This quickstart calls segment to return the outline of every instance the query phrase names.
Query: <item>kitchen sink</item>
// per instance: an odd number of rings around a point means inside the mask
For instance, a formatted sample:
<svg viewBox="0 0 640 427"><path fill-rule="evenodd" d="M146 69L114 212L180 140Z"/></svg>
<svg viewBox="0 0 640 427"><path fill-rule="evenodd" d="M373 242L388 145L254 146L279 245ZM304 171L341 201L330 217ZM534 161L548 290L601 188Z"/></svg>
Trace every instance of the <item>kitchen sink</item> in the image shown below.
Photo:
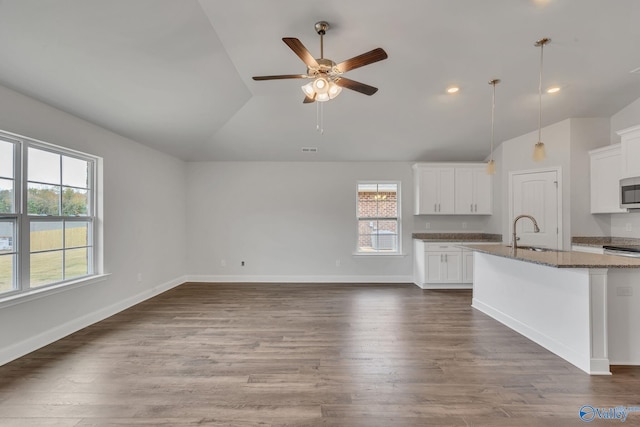
<svg viewBox="0 0 640 427"><path fill-rule="evenodd" d="M527 246L518 246L517 249L520 250L520 249L538 252L559 252L558 250L554 249L541 247Z"/></svg>

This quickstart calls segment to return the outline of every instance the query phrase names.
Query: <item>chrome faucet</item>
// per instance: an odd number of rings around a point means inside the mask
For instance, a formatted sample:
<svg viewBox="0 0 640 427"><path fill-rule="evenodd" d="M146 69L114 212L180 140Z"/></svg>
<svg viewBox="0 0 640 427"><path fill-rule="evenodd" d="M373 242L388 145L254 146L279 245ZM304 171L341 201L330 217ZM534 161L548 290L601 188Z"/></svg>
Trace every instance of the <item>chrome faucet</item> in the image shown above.
<svg viewBox="0 0 640 427"><path fill-rule="evenodd" d="M514 219L513 224L512 245L512 250L515 252L517 249L517 244L516 225L518 220L525 217L530 219L533 223L534 227L534 232L538 233L540 230L538 225L537 222L533 216L529 215L519 215Z"/></svg>

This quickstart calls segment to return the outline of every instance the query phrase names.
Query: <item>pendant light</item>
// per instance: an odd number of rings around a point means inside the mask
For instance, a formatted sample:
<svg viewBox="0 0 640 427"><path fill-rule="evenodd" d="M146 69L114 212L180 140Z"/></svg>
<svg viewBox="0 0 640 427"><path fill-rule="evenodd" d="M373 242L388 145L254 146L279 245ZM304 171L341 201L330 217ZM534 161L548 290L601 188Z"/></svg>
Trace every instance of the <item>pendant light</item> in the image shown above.
<svg viewBox="0 0 640 427"><path fill-rule="evenodd" d="M540 48L540 61L539 84L539 105L538 128L538 141L535 145L533 155L533 161L539 161L544 160L545 156L546 156L544 143L542 141L541 136L542 114L542 83L543 61L543 52L544 46L552 40L549 38L543 38L535 42L535 46Z"/></svg>
<svg viewBox="0 0 640 427"><path fill-rule="evenodd" d="M488 82L492 87L492 97L491 120L491 134L490 153L490 157L487 166L486 170L487 174L491 175L495 174L496 170L495 163L493 157L494 135L495 111L495 86L502 81L499 79L494 79Z"/></svg>

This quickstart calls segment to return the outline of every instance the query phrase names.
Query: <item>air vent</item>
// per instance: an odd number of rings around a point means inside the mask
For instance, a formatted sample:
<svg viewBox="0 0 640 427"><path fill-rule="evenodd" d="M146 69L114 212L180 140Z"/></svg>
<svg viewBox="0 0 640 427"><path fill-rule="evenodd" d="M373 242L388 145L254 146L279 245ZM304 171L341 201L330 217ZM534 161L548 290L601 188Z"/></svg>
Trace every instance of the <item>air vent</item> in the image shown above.
<svg viewBox="0 0 640 427"><path fill-rule="evenodd" d="M305 153L316 153L318 150L318 148L316 147L302 147L302 152Z"/></svg>
<svg viewBox="0 0 640 427"><path fill-rule="evenodd" d="M640 73L640 67L636 68L630 71L630 73Z"/></svg>

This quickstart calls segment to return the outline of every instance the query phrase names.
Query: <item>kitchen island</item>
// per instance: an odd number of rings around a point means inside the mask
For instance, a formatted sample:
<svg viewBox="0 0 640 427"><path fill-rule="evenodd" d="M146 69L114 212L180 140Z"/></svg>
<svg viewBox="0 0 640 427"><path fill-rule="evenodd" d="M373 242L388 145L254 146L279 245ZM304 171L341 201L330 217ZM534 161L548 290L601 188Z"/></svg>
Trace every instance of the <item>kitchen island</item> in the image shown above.
<svg viewBox="0 0 640 427"><path fill-rule="evenodd" d="M539 252L521 248L514 254L510 247L502 245L465 245L466 249L474 250L473 307L492 317L590 374L610 375L610 351L626 364L640 364L640 339L633 319L609 312L611 307L608 301L620 288L631 297L640 295L640 259L566 251L551 251ZM635 304L636 299L630 298L627 310L630 315L640 310ZM616 324L611 324L610 319L614 319Z"/></svg>

